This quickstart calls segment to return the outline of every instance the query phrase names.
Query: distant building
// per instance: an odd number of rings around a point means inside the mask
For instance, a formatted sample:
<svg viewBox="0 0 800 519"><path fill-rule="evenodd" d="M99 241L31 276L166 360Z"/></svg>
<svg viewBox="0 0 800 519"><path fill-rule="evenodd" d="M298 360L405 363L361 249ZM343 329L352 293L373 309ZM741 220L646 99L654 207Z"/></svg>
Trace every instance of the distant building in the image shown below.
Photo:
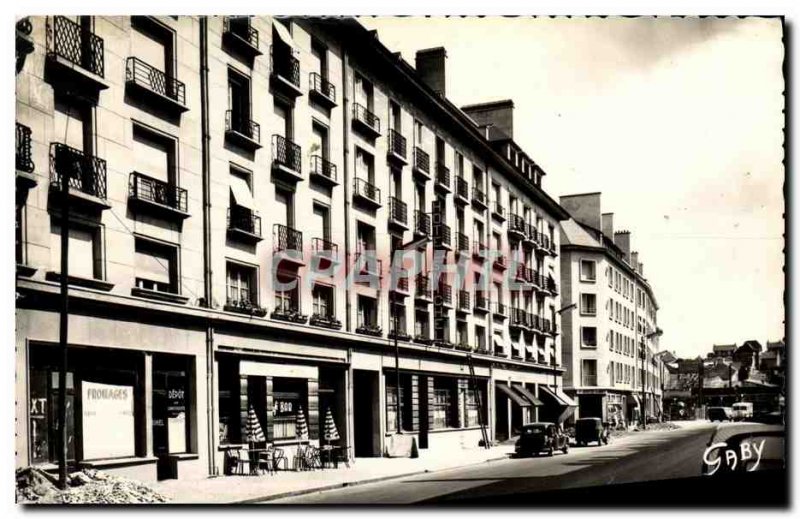
<svg viewBox="0 0 800 519"><path fill-rule="evenodd" d="M713 356L722 357L732 357L737 347L737 344L727 344L717 345L713 345L712 354Z"/></svg>

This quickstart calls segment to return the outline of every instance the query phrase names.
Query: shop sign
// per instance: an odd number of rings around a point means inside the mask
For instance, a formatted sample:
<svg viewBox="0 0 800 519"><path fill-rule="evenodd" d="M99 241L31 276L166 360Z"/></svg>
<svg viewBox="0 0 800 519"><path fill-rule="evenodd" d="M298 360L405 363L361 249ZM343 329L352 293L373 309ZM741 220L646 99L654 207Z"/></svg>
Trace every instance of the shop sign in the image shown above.
<svg viewBox="0 0 800 519"><path fill-rule="evenodd" d="M95 459L125 457L135 455L133 387L128 385L113 385L84 381L81 385L81 392L83 443L84 459Z"/></svg>

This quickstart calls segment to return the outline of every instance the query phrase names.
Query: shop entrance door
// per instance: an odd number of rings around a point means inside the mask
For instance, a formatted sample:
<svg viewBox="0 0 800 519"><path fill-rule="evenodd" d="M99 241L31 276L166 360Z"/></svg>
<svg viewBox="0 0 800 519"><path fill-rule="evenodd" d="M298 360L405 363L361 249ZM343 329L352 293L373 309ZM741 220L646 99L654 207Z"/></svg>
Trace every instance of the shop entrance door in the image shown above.
<svg viewBox="0 0 800 519"><path fill-rule="evenodd" d="M375 457L380 456L380 437L379 380L377 371L353 370L353 405L354 435L354 456L359 457Z"/></svg>

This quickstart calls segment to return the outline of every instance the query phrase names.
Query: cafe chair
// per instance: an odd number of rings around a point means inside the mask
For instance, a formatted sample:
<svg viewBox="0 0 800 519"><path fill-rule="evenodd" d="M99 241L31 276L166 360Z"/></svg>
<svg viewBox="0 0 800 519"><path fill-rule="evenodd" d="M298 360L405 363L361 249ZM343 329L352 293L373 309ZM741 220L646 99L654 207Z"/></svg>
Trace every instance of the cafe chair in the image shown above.
<svg viewBox="0 0 800 519"><path fill-rule="evenodd" d="M284 450L280 448L273 448L272 453L273 471L277 471L282 463L283 465L283 470L288 470L288 460L285 455Z"/></svg>

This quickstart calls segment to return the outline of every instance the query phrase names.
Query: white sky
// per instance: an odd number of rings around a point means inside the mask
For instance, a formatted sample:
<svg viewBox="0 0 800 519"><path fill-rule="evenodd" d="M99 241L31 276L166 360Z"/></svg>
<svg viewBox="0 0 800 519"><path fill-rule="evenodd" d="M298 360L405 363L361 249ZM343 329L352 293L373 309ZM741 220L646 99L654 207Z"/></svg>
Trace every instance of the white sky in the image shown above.
<svg viewBox="0 0 800 519"><path fill-rule="evenodd" d="M439 46L447 48L447 97L457 105L509 98L514 100L515 140L545 169L544 188L554 198L567 194L602 191L602 212L614 212L616 230L631 230L633 250L639 250L645 274L654 287L660 306L661 347L683 356L704 355L714 343L775 340L784 336L783 277L783 92L781 27L778 19L705 19L397 18L361 18L366 27L377 29L381 42L413 64L417 49Z"/></svg>

